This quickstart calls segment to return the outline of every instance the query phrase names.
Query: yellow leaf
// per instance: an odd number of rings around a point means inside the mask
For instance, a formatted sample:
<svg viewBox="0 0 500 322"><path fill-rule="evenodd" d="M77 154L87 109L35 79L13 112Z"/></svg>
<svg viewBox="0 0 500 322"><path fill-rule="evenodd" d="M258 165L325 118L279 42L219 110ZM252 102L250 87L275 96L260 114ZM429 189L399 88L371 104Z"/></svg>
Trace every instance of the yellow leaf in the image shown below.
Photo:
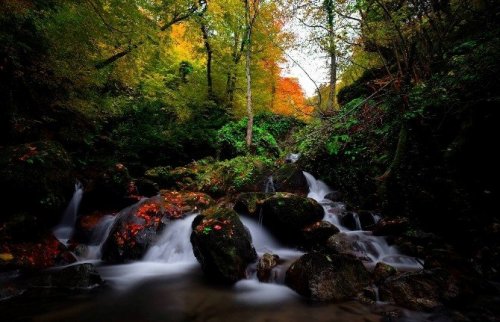
<svg viewBox="0 0 500 322"><path fill-rule="evenodd" d="M12 254L8 253L0 253L0 259L4 261L10 261L15 257Z"/></svg>

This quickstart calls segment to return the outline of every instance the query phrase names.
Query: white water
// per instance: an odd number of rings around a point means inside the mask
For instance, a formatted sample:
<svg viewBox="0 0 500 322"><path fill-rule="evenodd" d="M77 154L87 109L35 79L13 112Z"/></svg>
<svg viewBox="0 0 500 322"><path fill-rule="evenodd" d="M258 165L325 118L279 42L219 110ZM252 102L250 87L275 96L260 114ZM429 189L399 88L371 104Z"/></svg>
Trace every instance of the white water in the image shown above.
<svg viewBox="0 0 500 322"><path fill-rule="evenodd" d="M75 185L75 190L71 200L64 212L60 223L53 229L53 233L56 238L62 243L66 245L68 241L73 235L77 217L78 213L78 209L83 196L83 187L81 183L77 181Z"/></svg>
<svg viewBox="0 0 500 322"><path fill-rule="evenodd" d="M266 181L265 186L264 192L267 193L272 193L276 192L273 179L273 177L272 175L268 177Z"/></svg>
<svg viewBox="0 0 500 322"><path fill-rule="evenodd" d="M323 220L327 221L335 225L342 233L347 235L348 240L352 241L354 247L353 251L361 257L369 260L365 264L370 267L375 265L378 262L383 262L402 270L410 270L421 269L422 265L420 261L412 257L406 256L400 253L397 247L389 245L384 237L378 236L373 236L371 232L362 230L360 219L357 213L353 214L355 220L356 230L352 231L341 224L341 217L346 213L346 205L340 202L333 202L324 198L328 193L332 191L324 182L315 179L310 173L304 172L306 178L310 189L308 197L317 201L323 206L325 213ZM376 223L381 218L375 214L373 217Z"/></svg>
<svg viewBox="0 0 500 322"><path fill-rule="evenodd" d="M170 263L196 263L196 259L193 254L192 247L190 240L190 236L192 231L191 225L193 220L199 214L194 214L181 219L172 221L166 228L158 240L147 252L144 257L144 261L148 261Z"/></svg>

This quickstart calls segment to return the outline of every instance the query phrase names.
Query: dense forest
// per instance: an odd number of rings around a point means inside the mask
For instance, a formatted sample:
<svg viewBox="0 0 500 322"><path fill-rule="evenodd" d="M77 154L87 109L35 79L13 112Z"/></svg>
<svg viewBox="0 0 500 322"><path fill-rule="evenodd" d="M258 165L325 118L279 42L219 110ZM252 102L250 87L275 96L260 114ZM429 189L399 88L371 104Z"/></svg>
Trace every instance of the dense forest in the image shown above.
<svg viewBox="0 0 500 322"><path fill-rule="evenodd" d="M500 321L500 219L495 211L499 187L495 175L500 160L494 150L500 98L500 2L493 0L69 0L3 0L0 4L0 202L0 310L7 321L203 321L208 320L269 321ZM304 82L311 84L312 92L303 89Z"/></svg>

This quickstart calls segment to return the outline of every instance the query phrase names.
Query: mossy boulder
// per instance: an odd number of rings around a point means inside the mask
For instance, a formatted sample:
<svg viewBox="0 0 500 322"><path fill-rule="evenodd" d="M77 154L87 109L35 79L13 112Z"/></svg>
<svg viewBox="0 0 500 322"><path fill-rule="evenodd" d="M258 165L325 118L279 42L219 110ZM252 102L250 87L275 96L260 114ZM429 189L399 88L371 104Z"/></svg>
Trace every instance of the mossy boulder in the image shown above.
<svg viewBox="0 0 500 322"><path fill-rule="evenodd" d="M246 193L241 193L236 197L233 209L238 213L248 215L252 217L258 217L263 203L266 199L275 195L271 193L257 192L244 192Z"/></svg>
<svg viewBox="0 0 500 322"><path fill-rule="evenodd" d="M94 265L89 263L82 264L78 264L67 267L61 270L53 270L47 271L40 275L30 279L28 283L30 287L52 288L65 289L82 289L86 290L100 286L104 283Z"/></svg>
<svg viewBox="0 0 500 322"><path fill-rule="evenodd" d="M302 229L302 237L305 243L305 245L314 249L319 249L324 248L328 239L332 236L340 232L338 228L330 222L324 221L318 221Z"/></svg>
<svg viewBox="0 0 500 322"><path fill-rule="evenodd" d="M207 195L202 193L169 191L164 190L157 196L151 198L145 199L134 205L121 211L118 215L107 239L102 248L103 259L109 262L118 263L142 258L151 244L156 238L171 221L182 218L188 214L210 207L215 202Z"/></svg>
<svg viewBox="0 0 500 322"><path fill-rule="evenodd" d="M259 260L257 266L257 276L260 282L267 282L265 283L272 281L272 269L278 265L280 260L279 256L275 254L265 253Z"/></svg>
<svg viewBox="0 0 500 322"><path fill-rule="evenodd" d="M233 210L225 208L218 208L214 207L205 211L194 219L192 226L191 242L193 247L193 251L205 274L211 279L221 283L230 284L234 283L246 277L246 269L248 264L256 261L257 255L252 244L252 239L250 234L239 218L238 214Z"/></svg>
<svg viewBox="0 0 500 322"><path fill-rule="evenodd" d="M0 185L5 188L0 195L0 200L3 206L0 216L0 222L15 221L21 221L26 231L19 231L21 238L34 234L38 231L54 226L59 221L62 212L66 206L74 190L75 178L73 172L73 164L68 154L59 143L51 141L40 141L18 145L0 148ZM32 232L28 227L36 228Z"/></svg>
<svg viewBox="0 0 500 322"><path fill-rule="evenodd" d="M272 174L274 186L275 191L284 192L288 192L297 194L302 195L307 195L309 188L307 181L302 171L297 164L293 163L285 163Z"/></svg>
<svg viewBox="0 0 500 322"><path fill-rule="evenodd" d="M356 297L370 282L369 273L361 262L357 259L351 256L316 253L308 253L301 257L291 265L286 274L285 284L301 295L316 301L332 301L336 302L350 299Z"/></svg>
<svg viewBox="0 0 500 322"><path fill-rule="evenodd" d="M281 240L288 243L296 243L301 240L302 233L302 229L309 225L321 220L324 215L324 211L322 207L319 203L312 199L289 193L277 193L277 194L265 200L262 205L262 223L266 226Z"/></svg>

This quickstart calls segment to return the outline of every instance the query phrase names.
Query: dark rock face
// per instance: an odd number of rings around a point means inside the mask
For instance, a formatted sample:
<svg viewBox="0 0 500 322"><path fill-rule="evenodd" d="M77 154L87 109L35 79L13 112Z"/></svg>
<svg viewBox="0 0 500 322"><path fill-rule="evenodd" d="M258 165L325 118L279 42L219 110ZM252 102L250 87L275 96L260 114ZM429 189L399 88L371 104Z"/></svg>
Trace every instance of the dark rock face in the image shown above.
<svg viewBox="0 0 500 322"><path fill-rule="evenodd" d="M265 253L259 260L257 266L257 276L260 282L270 282L271 278L272 269L278 265L279 261L279 256L274 254Z"/></svg>
<svg viewBox="0 0 500 322"><path fill-rule="evenodd" d="M338 202L342 200L343 197L341 192L337 191L333 191L325 195L325 200L326 199L330 200L334 202Z"/></svg>
<svg viewBox="0 0 500 322"><path fill-rule="evenodd" d="M326 243L328 250L334 253L340 254L344 254L362 258L366 255L358 250L357 239L358 237L355 235L351 235L344 233L339 233L330 237L329 237Z"/></svg>
<svg viewBox="0 0 500 322"><path fill-rule="evenodd" d="M351 212L347 212L342 216L341 221L341 225L351 230L360 230L361 228L359 222L359 218L357 213Z"/></svg>
<svg viewBox="0 0 500 322"><path fill-rule="evenodd" d="M143 178L142 178L134 180L134 182L137 192L137 194L141 196L150 197L157 195L159 191L159 187L156 183L151 180Z"/></svg>
<svg viewBox="0 0 500 322"><path fill-rule="evenodd" d="M238 195L235 201L234 208L233 208L237 213L248 215L252 217L258 217L264 200L274 195L272 193L254 192L245 192L247 193L242 193Z"/></svg>
<svg viewBox="0 0 500 322"><path fill-rule="evenodd" d="M380 284L388 278L395 275L398 271L393 267L387 264L380 262L378 263L377 263L372 274L374 282L378 285Z"/></svg>
<svg viewBox="0 0 500 322"><path fill-rule="evenodd" d="M275 191L282 192L288 192L297 194L302 195L307 195L309 188L307 181L302 171L297 164L290 163L286 163L273 173L273 179Z"/></svg>
<svg viewBox="0 0 500 322"><path fill-rule="evenodd" d="M373 230L373 234L376 236L395 236L399 235L403 233L407 230L409 223L408 218L384 218L379 221L376 225Z"/></svg>
<svg viewBox="0 0 500 322"><path fill-rule="evenodd" d="M354 297L366 287L370 283L369 273L360 261L350 256L342 255L329 255L318 253L310 253L304 255L291 265L286 274L285 283L291 288L300 294L311 299L321 301L340 301L349 299Z"/></svg>
<svg viewBox="0 0 500 322"><path fill-rule="evenodd" d="M50 267L69 264L76 261L75 257L68 251L66 247L62 244L52 235L48 235L35 242L3 242L0 246L0 271L19 269L23 271L35 271L45 269Z"/></svg>
<svg viewBox="0 0 500 322"><path fill-rule="evenodd" d="M246 277L246 269L248 264L253 262L257 259L257 255L253 246L250 233L240 220L238 215L235 211L224 208L210 208L194 219L192 226L193 231L190 238L193 247L193 251L205 274L210 278L216 281L227 284L231 284Z"/></svg>
<svg viewBox="0 0 500 322"><path fill-rule="evenodd" d="M430 310L442 305L441 300L444 282L442 278L433 272L426 271L420 272L410 272L388 278L379 288L381 300L388 301L407 308L415 310Z"/></svg>
<svg viewBox="0 0 500 322"><path fill-rule="evenodd" d="M56 225L74 190L75 178L72 172L73 164L68 154L59 143L51 141L40 141L20 145L0 148L0 186L4 188L0 196L0 201L3 206L0 215L0 223L5 224L0 234L0 239L4 233L10 238L21 240L26 240L33 237L38 238L38 233L44 229L48 229Z"/></svg>
<svg viewBox="0 0 500 322"><path fill-rule="evenodd" d="M56 288L79 289L89 289L103 284L103 281L95 268L93 264L86 263L84 264L79 264L67 267L58 271L50 271L43 274L30 280L28 284L32 287L47 287Z"/></svg>
<svg viewBox="0 0 500 322"><path fill-rule="evenodd" d="M263 224L269 228L277 237L286 242L291 243L296 243L298 238L301 236L302 229L309 225L321 220L324 215L324 211L320 204L315 201L315 200L288 193L277 193L277 194L265 200L262 206L262 210Z"/></svg>
<svg viewBox="0 0 500 322"><path fill-rule="evenodd" d="M133 204L139 200L139 196L136 195L136 187L125 165L118 163L101 173L99 174L87 184L83 197L81 207L83 212L92 211L99 209L121 209Z"/></svg>
<svg viewBox="0 0 500 322"><path fill-rule="evenodd" d="M305 227L302 231L302 236L304 241L308 246L313 247L324 247L328 238L338 233L339 233L339 229L334 225L329 222L325 221L319 221L317 222Z"/></svg>
<svg viewBox="0 0 500 322"><path fill-rule="evenodd" d="M207 195L202 193L167 191L162 191L159 195L142 201L135 205L126 209L119 213L107 239L102 248L103 259L109 262L123 262L129 260L136 260L142 258L150 245L156 237L166 226L172 220L179 219L190 213L207 208L215 202Z"/></svg>

